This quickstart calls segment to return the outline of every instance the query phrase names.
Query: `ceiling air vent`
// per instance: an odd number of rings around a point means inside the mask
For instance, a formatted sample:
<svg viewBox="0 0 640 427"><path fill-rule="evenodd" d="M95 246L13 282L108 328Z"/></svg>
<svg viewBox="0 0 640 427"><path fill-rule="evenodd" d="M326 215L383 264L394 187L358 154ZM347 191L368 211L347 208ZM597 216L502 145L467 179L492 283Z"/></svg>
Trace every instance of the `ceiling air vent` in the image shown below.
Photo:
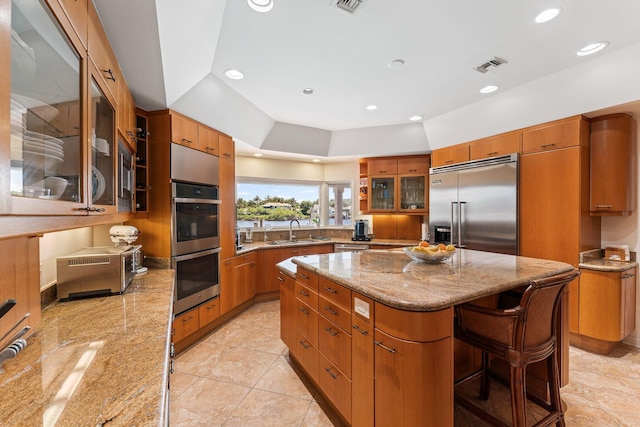
<svg viewBox="0 0 640 427"><path fill-rule="evenodd" d="M507 61L503 59L498 57L494 57L494 58L483 64L475 68L475 70L483 74L502 65L507 63Z"/></svg>
<svg viewBox="0 0 640 427"><path fill-rule="evenodd" d="M364 0L332 0L331 5L335 6L339 9L350 13L351 14L355 14L359 7L363 4Z"/></svg>

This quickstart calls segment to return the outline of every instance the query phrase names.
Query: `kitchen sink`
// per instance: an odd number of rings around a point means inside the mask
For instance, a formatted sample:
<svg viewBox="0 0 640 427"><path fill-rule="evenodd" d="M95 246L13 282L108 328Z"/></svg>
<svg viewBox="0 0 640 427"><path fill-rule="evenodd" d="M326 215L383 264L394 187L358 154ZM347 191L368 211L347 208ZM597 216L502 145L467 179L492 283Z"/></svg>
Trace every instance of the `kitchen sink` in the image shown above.
<svg viewBox="0 0 640 427"><path fill-rule="evenodd" d="M270 241L266 243L269 245L279 245L298 244L304 244L315 243L316 241L317 240L303 239L298 239L294 240L280 240Z"/></svg>

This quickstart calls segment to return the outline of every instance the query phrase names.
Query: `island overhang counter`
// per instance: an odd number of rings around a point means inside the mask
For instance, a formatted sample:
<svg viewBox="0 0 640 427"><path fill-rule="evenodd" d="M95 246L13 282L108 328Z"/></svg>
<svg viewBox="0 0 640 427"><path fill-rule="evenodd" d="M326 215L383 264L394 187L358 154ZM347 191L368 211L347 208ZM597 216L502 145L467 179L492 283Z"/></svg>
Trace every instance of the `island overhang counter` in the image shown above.
<svg viewBox="0 0 640 427"><path fill-rule="evenodd" d="M575 270L570 264L547 260L459 249L452 258L438 265L414 262L400 250L383 250L339 253L294 257L279 264L281 287L281 333L292 357L338 411L343 420L352 425L383 425L387 422L412 424L419 420L427 425L453 425L454 348L459 349L453 338L454 307L459 304L497 295L504 291L522 287L535 280Z"/></svg>

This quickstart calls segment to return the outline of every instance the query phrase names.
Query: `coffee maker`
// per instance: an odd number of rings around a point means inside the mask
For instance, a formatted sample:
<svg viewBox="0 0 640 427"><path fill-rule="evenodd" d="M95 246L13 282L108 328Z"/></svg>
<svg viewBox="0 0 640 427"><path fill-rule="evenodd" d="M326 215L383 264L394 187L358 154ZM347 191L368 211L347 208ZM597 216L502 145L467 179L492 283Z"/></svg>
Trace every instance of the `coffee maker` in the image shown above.
<svg viewBox="0 0 640 427"><path fill-rule="evenodd" d="M355 229L354 234L351 241L370 241L371 239L369 233L369 226L367 220L357 220L355 223Z"/></svg>

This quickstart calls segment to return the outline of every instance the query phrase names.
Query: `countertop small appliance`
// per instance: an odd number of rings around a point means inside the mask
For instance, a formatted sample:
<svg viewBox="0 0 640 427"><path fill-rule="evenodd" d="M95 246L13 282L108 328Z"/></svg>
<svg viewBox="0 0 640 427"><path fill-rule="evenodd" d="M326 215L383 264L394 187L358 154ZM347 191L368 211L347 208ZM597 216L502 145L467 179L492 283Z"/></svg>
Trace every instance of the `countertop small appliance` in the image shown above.
<svg viewBox="0 0 640 427"><path fill-rule="evenodd" d="M355 229L354 234L351 241L370 241L371 239L369 232L369 225L367 220L357 220L355 223Z"/></svg>

